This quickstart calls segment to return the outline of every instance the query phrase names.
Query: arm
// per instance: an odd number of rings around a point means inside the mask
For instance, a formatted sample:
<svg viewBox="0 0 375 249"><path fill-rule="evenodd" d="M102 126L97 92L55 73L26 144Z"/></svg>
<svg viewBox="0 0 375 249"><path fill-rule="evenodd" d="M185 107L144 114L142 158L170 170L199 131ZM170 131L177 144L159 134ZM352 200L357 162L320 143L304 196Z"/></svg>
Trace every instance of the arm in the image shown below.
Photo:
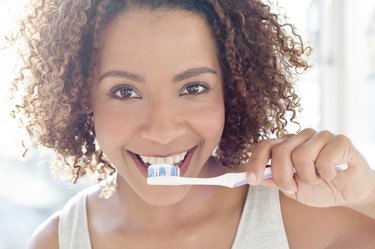
<svg viewBox="0 0 375 249"><path fill-rule="evenodd" d="M55 213L38 227L33 234L31 240L29 244L28 249L59 249L58 236L58 231L59 213Z"/></svg>

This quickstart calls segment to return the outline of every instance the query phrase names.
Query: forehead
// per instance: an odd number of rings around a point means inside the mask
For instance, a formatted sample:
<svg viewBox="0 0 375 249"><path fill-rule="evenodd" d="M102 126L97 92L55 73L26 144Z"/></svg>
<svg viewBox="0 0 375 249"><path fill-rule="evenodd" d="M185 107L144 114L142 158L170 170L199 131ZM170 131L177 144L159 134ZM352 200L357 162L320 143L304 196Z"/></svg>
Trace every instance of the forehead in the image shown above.
<svg viewBox="0 0 375 249"><path fill-rule="evenodd" d="M194 13L181 10L161 10L131 9L122 13L109 23L106 27L103 33L99 49L99 59L102 64L116 64L128 62L129 64L171 62L184 62L189 63L200 60L207 61L217 60L217 54L215 42L211 34L211 30L206 21L202 16Z"/></svg>

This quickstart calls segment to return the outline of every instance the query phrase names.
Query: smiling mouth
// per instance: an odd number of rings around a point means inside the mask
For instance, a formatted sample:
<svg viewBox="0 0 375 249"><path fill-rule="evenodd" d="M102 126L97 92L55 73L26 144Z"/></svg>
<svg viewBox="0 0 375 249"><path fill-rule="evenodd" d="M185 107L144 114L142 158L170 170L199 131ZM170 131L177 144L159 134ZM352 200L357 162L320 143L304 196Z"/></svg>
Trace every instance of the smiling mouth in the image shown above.
<svg viewBox="0 0 375 249"><path fill-rule="evenodd" d="M140 162L148 167L153 164L168 164L173 165L179 167L184 161L185 160L188 153L188 151L186 151L181 153L166 157L159 157L147 156L136 154L135 153L136 157Z"/></svg>

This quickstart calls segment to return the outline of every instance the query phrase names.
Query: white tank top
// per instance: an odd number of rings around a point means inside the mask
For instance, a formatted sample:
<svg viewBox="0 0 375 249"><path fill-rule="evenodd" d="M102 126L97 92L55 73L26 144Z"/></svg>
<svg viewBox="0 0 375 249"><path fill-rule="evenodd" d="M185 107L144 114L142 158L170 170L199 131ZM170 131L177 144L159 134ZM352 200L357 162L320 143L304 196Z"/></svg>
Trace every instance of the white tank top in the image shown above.
<svg viewBox="0 0 375 249"><path fill-rule="evenodd" d="M263 186L249 187L246 201L234 241L231 249L289 249L286 233L285 231L280 208L279 193L277 189ZM81 192L71 199L65 206L60 214L59 226L58 231L60 249L92 249L88 227L86 203L88 194L96 190L96 188L90 188Z"/></svg>

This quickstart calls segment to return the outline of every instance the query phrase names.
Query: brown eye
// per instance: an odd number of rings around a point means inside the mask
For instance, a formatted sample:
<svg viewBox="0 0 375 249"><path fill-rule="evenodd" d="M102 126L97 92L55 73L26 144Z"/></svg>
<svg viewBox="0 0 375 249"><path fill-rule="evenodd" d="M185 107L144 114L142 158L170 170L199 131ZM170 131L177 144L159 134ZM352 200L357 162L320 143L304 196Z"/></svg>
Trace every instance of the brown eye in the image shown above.
<svg viewBox="0 0 375 249"><path fill-rule="evenodd" d="M111 89L110 95L114 98L122 100L127 100L136 98L140 98L140 96L135 89L129 86L121 85L117 86L115 86L115 87Z"/></svg>
<svg viewBox="0 0 375 249"><path fill-rule="evenodd" d="M181 95L196 95L201 94L207 91L208 90L208 86L206 84L200 83L193 83L188 85L187 85L181 93Z"/></svg>

